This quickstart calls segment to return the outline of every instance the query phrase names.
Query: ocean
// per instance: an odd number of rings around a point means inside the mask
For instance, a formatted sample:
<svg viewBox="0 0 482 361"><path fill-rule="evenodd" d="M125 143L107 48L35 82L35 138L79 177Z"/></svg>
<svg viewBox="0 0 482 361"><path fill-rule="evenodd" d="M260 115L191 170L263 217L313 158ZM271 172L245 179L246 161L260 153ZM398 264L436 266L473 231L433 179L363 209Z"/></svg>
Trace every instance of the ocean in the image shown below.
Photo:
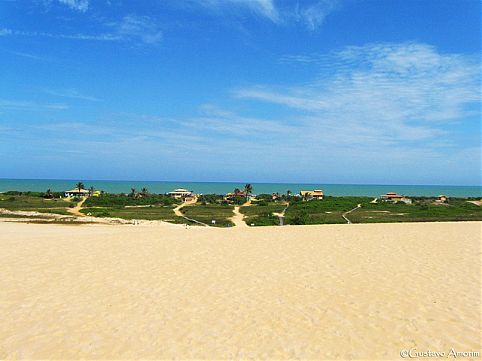
<svg viewBox="0 0 482 361"><path fill-rule="evenodd" d="M295 195L301 190L322 189L326 195L339 196L371 196L375 197L391 191L410 196L437 196L441 194L453 197L482 197L482 186L453 186L431 185L379 185L357 184L313 184L291 183L252 183L254 194L270 193L277 192L284 195L288 189ZM222 194L232 191L236 188L243 188L245 183L225 182L204 182L148 181L130 181L82 180L86 188L92 186L96 189L111 193L128 193L133 188L140 190L145 187L152 193L165 193L178 188L185 188L199 194L217 193ZM27 179L0 179L0 192L13 190L18 191L45 191L49 188L53 191L63 191L73 189L78 180Z"/></svg>

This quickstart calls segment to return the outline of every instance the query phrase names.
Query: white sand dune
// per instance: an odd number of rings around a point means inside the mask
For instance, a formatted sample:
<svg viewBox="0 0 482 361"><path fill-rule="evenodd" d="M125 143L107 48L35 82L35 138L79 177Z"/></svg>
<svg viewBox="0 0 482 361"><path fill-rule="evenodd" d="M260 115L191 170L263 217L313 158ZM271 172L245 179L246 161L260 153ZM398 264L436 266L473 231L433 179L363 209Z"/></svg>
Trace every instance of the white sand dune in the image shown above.
<svg viewBox="0 0 482 361"><path fill-rule="evenodd" d="M111 226L105 225L70 226L10 223L0 222L0 358L35 359L292 359L400 359L399 350L415 347L420 351L480 351L481 333L481 222L267 227L219 229L170 225Z"/></svg>

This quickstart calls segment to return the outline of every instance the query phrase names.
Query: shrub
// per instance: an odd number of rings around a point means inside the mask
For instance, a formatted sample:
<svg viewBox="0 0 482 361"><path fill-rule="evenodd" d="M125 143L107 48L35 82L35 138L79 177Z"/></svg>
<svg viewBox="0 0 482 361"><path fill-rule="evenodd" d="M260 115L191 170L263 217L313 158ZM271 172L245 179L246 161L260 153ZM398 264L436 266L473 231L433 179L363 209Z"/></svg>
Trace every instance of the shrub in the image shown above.
<svg viewBox="0 0 482 361"><path fill-rule="evenodd" d="M290 223L292 224L299 225L303 225L308 224L309 220L309 216L307 212L305 211L300 211L292 218Z"/></svg>
<svg viewBox="0 0 482 361"><path fill-rule="evenodd" d="M241 196L236 196L232 198L231 203L238 205L244 204L246 202L246 198Z"/></svg>
<svg viewBox="0 0 482 361"><path fill-rule="evenodd" d="M199 202L202 204L210 204L219 203L223 201L223 197L222 195L214 194L205 194L207 195L203 195L199 196L198 201Z"/></svg>
<svg viewBox="0 0 482 361"><path fill-rule="evenodd" d="M84 203L86 207L121 207L129 205L163 205L167 206L180 203L180 201L165 195L150 194L138 198L132 197L122 194L105 194L98 197L92 197L87 199L85 203Z"/></svg>
<svg viewBox="0 0 482 361"><path fill-rule="evenodd" d="M256 196L256 199L260 201L263 201L268 202L272 201L272 194L260 194Z"/></svg>

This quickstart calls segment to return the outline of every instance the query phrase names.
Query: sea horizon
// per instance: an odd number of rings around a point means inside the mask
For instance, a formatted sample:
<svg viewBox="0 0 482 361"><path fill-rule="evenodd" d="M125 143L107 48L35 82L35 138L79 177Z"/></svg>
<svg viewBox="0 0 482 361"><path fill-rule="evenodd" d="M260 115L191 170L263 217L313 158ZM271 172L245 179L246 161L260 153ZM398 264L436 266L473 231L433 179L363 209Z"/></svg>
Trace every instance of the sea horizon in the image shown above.
<svg viewBox="0 0 482 361"><path fill-rule="evenodd" d="M86 188L90 187L110 193L128 193L133 188L139 189L146 188L152 193L165 193L177 188L186 188L198 194L206 194L213 193L224 194L236 188L242 188L248 182L204 181L200 182L194 181L132 180L119 180L39 179L0 178L0 192L13 191L35 191L40 192L49 189L58 192L64 191L74 188L77 182L82 181ZM378 196L387 192L391 191L410 196L437 196L441 194L454 197L482 197L482 187L477 185L447 185L387 184L325 183L315 183L251 182L254 194L269 193L278 193L283 194L289 190L294 194L306 189L322 189L327 196Z"/></svg>

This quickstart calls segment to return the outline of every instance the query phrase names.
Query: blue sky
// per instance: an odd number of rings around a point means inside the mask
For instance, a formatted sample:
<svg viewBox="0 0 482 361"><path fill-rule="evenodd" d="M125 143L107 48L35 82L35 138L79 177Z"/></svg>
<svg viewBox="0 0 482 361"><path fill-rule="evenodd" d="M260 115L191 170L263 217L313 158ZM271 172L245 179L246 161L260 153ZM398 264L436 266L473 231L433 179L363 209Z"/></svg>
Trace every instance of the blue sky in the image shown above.
<svg viewBox="0 0 482 361"><path fill-rule="evenodd" d="M338 0L147 0L143 1L91 0L0 0L0 178L40 178L213 181L477 185L481 184L480 73L480 2L476 0L392 0L388 1Z"/></svg>

